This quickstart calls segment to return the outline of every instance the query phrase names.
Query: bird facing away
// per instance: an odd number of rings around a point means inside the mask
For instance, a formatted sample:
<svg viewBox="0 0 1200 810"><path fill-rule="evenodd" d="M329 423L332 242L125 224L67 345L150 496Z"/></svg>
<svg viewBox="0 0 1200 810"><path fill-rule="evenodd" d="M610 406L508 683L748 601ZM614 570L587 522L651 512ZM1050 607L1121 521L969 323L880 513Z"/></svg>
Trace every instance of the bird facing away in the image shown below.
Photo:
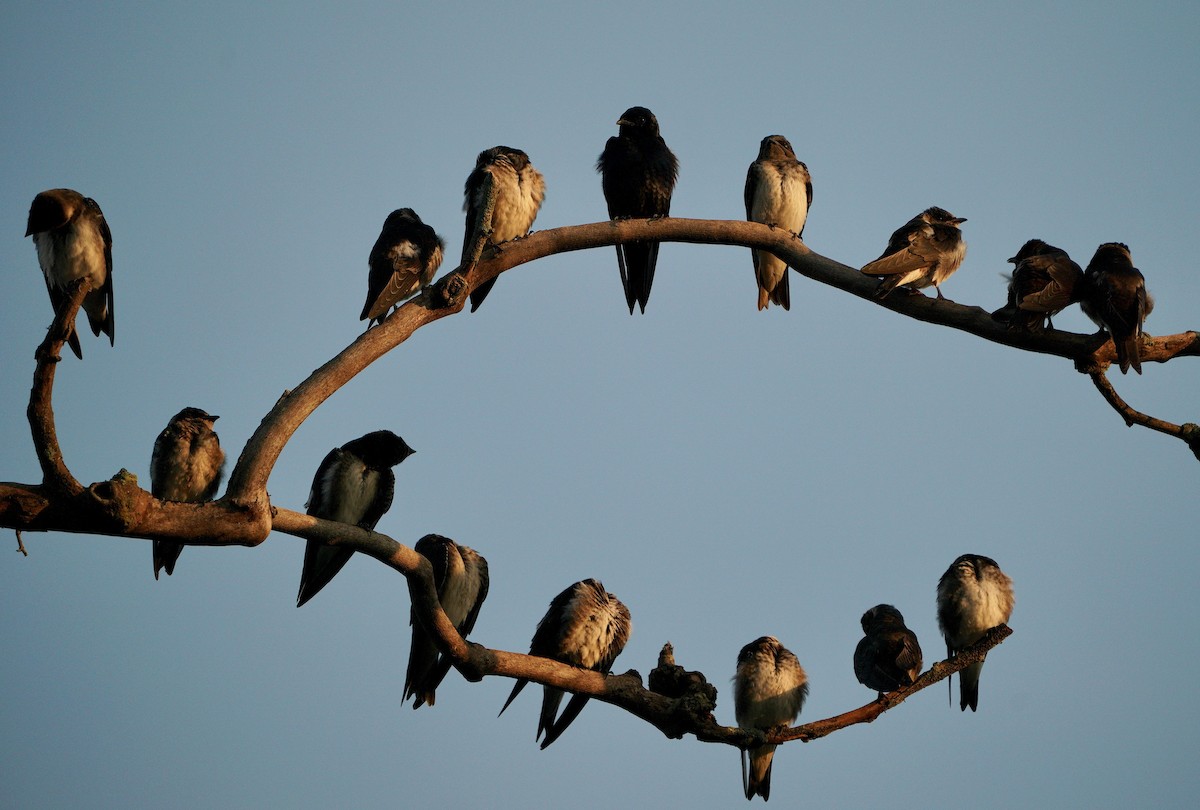
<svg viewBox="0 0 1200 810"><path fill-rule="evenodd" d="M307 504L307 514L318 518L350 524L371 532L392 503L395 485L393 468L414 452L403 439L390 431L381 430L369 433L330 451L324 458L315 474ZM353 554L353 550L342 546L330 546L315 540L308 540L296 606L302 606L332 580Z"/></svg>
<svg viewBox="0 0 1200 810"><path fill-rule="evenodd" d="M773 636L763 636L743 647L739 653L734 685L735 715L739 728L767 731L782 725L790 725L800 713L808 693L808 685L806 675L797 658ZM743 786L746 798L750 801L756 794L769 801L772 764L776 745L770 744L741 752Z"/></svg>
<svg viewBox="0 0 1200 810"><path fill-rule="evenodd" d="M1039 239L1031 239L1024 244L1016 255L1006 260L1015 265L1008 288L1008 299L1006 305L993 313L993 319L1009 323L1009 328L1040 332L1050 318L1075 301L1076 292L1083 271L1066 252Z"/></svg>
<svg viewBox="0 0 1200 810"><path fill-rule="evenodd" d="M883 279L874 294L876 298L884 298L896 287L902 286L915 290L934 285L938 299L944 298L939 286L958 269L965 256L967 247L958 225L968 220L953 215L940 207L929 207L893 233L887 247L878 259L865 265L861 270L864 274L879 276Z"/></svg>
<svg viewBox="0 0 1200 810"><path fill-rule="evenodd" d="M618 120L618 135L609 138L595 166L602 177L602 187L610 219L656 218L669 216L671 200L678 173L678 161L661 136L658 123L653 113L644 107L634 106L625 111ZM627 302L631 316L636 302L643 314L653 282L659 247L659 242L635 241L617 245L618 264Z"/></svg>
<svg viewBox="0 0 1200 810"><path fill-rule="evenodd" d="M1131 367L1141 375L1140 344L1144 320L1153 310L1153 300L1146 290L1143 274L1133 265L1129 248L1123 243L1106 243L1099 246L1084 273L1084 287L1080 299L1081 307L1086 315L1108 332L1112 339L1120 368L1123 374Z"/></svg>
<svg viewBox="0 0 1200 810"><path fill-rule="evenodd" d="M370 253L368 292L359 320L369 320L368 326L382 321L390 309L418 292L431 282L443 259L444 242L429 225L425 224L411 208L401 208L389 214Z"/></svg>
<svg viewBox="0 0 1200 810"><path fill-rule="evenodd" d="M940 578L937 588L937 611L939 627L946 640L948 658L953 658L959 652L975 644L992 628L1008 622L1014 606L1014 599L1011 579L1004 574L993 559L975 554L964 554L957 558ZM972 711L977 711L978 687L983 661L967 666L960 673L960 711L970 707Z"/></svg>
<svg viewBox="0 0 1200 810"><path fill-rule="evenodd" d="M757 160L749 166L744 194L748 220L786 229L797 236L802 235L813 196L811 177L805 164L797 159L789 141L783 135L771 135L762 139ZM771 302L790 310L790 294L786 263L770 252L752 250L752 259L758 286L758 310L764 310Z"/></svg>
<svg viewBox="0 0 1200 810"><path fill-rule="evenodd" d="M474 267L485 244L496 245L528 235L545 197L545 182L542 174L535 169L525 151L505 146L496 146L479 153L473 172L467 178L464 189L464 208L466 219L462 264ZM494 278L475 288L470 295L472 313L478 309L494 284Z"/></svg>
<svg viewBox="0 0 1200 810"><path fill-rule="evenodd" d="M881 604L866 611L861 618L861 625L865 636L858 643L853 657L854 671L859 682L882 695L912 684L920 675L923 664L922 652L916 634L906 627L902 614L894 606Z"/></svg>
<svg viewBox="0 0 1200 810"><path fill-rule="evenodd" d="M472 631L490 587L487 560L471 549L443 536L430 534L421 538L414 547L416 551L431 562L440 605L463 639ZM450 659L439 652L431 636L424 628L413 609L410 614L412 637L403 701L414 696L414 710L425 704L435 705L435 691L450 669Z"/></svg>
<svg viewBox="0 0 1200 810"><path fill-rule="evenodd" d="M91 283L91 290L85 295L82 305L94 334L106 333L113 346L115 333L113 309L112 260L112 238L110 229L99 206L95 201L71 189L59 188L41 192L34 198L29 211L26 236L32 236L53 308L56 314L68 296L68 288L76 279L87 278ZM68 342L75 355L82 360L82 350L77 332L71 323Z"/></svg>
<svg viewBox="0 0 1200 810"><path fill-rule="evenodd" d="M212 425L219 418L198 408L187 407L175 415L155 440L150 465L151 491L154 496L162 500L191 503L209 501L215 497L223 476L225 456ZM171 576L184 544L166 539L153 539L152 544L154 574L157 581L161 569Z"/></svg>
<svg viewBox="0 0 1200 810"><path fill-rule="evenodd" d="M586 579L570 586L553 599L546 614L538 624L528 654L607 674L627 643L631 630L631 617L628 608L595 579ZM578 715L590 699L584 695L573 695L560 716L555 716L564 693L558 689L545 686L536 740L546 734L539 747L543 750L555 741ZM501 715L526 685L528 681L519 678L501 710Z"/></svg>

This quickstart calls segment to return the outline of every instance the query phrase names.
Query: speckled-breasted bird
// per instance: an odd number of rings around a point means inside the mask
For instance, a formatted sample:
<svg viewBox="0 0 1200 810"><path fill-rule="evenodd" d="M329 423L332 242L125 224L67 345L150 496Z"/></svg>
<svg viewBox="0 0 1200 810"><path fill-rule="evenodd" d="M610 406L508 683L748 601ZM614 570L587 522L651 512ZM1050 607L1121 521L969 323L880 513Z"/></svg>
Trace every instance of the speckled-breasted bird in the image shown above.
<svg viewBox="0 0 1200 810"><path fill-rule="evenodd" d="M750 165L747 176L744 197L748 220L781 228L802 237L813 196L811 177L805 164L797 159L789 141L783 135L771 135L762 139L757 160ZM790 310L788 265L769 251L751 250L758 288L758 310L764 310L771 302Z"/></svg>
<svg viewBox="0 0 1200 810"><path fill-rule="evenodd" d="M881 257L860 269L862 273L881 277L882 281L874 294L878 298L884 298L894 289L901 286L916 290L933 285L939 299L944 297L939 286L958 269L965 256L967 247L958 225L968 220L953 215L940 207L929 207L893 233Z"/></svg>
<svg viewBox="0 0 1200 810"><path fill-rule="evenodd" d="M213 500L223 477L225 456L212 425L219 417L193 407L187 407L175 415L155 440L150 464L151 494L162 500L193 503ZM162 539L153 539L152 544L154 575L157 581L161 569L171 576L184 546L178 542Z"/></svg>
<svg viewBox="0 0 1200 810"><path fill-rule="evenodd" d="M1031 239L1024 244L1016 255L1006 260L1015 266L1008 287L1007 305L992 313L995 319L1009 324L1010 329L1039 330L1056 314L1075 301L1076 290L1083 272L1065 251L1038 239Z"/></svg>
<svg viewBox="0 0 1200 810"><path fill-rule="evenodd" d="M1146 290L1143 274L1133 265L1129 249L1124 243L1106 243L1099 246L1084 273L1084 290L1081 294L1080 303L1085 314L1111 335L1121 372L1126 374L1130 366L1141 375L1140 344L1144 321L1153 309L1153 300Z"/></svg>
<svg viewBox="0 0 1200 810"><path fill-rule="evenodd" d="M959 652L975 644L992 628L1008 622L1014 606L1012 582L993 559L975 554L964 554L957 558L940 578L937 588L937 613L939 626L946 641L948 657L953 658ZM960 673L960 711L969 707L975 712L978 702L978 687L983 661L967 666Z"/></svg>
<svg viewBox="0 0 1200 810"><path fill-rule="evenodd" d="M790 725L800 713L808 693L807 677L796 656L784 647L774 636L763 636L743 647L739 653L734 685L735 716L739 728L767 731L781 725ZM769 744L741 752L743 789L748 801L757 795L769 800L773 759L776 746Z"/></svg>
<svg viewBox="0 0 1200 810"><path fill-rule="evenodd" d="M411 208L401 208L389 214L369 255L368 294L359 320L369 320L369 325L382 322L391 308L417 293L431 282L442 261L444 243L431 226L424 223Z"/></svg>
<svg viewBox="0 0 1200 810"><path fill-rule="evenodd" d="M882 694L913 684L921 672L923 661L922 652L916 635L905 624L902 614L893 605L881 604L866 611L861 618L861 625L864 633L855 650L853 659L854 671L858 682Z"/></svg>

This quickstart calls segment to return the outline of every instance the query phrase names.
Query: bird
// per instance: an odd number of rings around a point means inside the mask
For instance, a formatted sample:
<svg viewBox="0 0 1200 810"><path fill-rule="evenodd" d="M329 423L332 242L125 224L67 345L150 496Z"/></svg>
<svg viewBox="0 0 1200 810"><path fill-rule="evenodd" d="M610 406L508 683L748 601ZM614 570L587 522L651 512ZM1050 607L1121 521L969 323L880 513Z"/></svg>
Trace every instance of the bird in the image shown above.
<svg viewBox="0 0 1200 810"><path fill-rule="evenodd" d="M800 713L808 693L807 677L796 656L772 636L763 636L743 647L739 652L734 683L735 716L739 728L766 731L781 725L790 725ZM776 745L768 744L741 753L743 787L746 798L751 801L756 794L769 801L772 764Z"/></svg>
<svg viewBox="0 0 1200 810"><path fill-rule="evenodd" d="M554 597L547 612L538 625L532 639L529 654L550 659L573 666L607 674L628 641L631 630L631 617L628 608L597 580L589 578L575 583ZM564 693L560 689L544 686L543 701L535 740L546 734L539 747L544 750L560 736L583 709L590 698L585 695L573 695L564 711L555 718ZM519 678L500 712L502 714L527 684L527 680Z"/></svg>
<svg viewBox="0 0 1200 810"><path fill-rule="evenodd" d="M861 268L861 273L883 277L873 296L884 299L896 287L903 286L915 290L934 285L938 299L944 298L940 287L959 267L965 256L967 247L958 226L968 220L953 215L940 207L929 207L892 234L887 247L879 258Z"/></svg>
<svg viewBox="0 0 1200 810"><path fill-rule="evenodd" d="M616 122L619 128L617 136L610 137L596 164L596 169L601 175L603 192L611 220L665 217L669 215L671 200L678 173L678 161L661 136L657 119L648 108L636 106L625 111ZM644 314L653 282L659 243L651 241L634 241L616 245L619 269L626 299L631 316L636 302Z"/></svg>
<svg viewBox="0 0 1200 810"><path fill-rule="evenodd" d="M1141 375L1140 344L1144 320L1153 310L1153 298L1146 292L1144 275L1133 265L1129 248L1124 243L1106 243L1099 246L1084 272L1084 287L1080 301L1084 313L1111 335L1120 369L1124 375L1131 367Z"/></svg>
<svg viewBox="0 0 1200 810"><path fill-rule="evenodd" d="M223 476L225 456L212 425L219 417L194 407L186 407L175 415L155 440L150 465L151 493L160 500L191 503L209 501L215 497ZM183 549L183 544L167 539L153 539L152 544L154 574L156 581L162 569L170 576Z"/></svg>
<svg viewBox="0 0 1200 810"><path fill-rule="evenodd" d="M369 255L369 274L367 298L359 320L369 320L368 326L382 321L392 307L409 298L431 282L443 259L444 240L410 208L400 208L389 214Z"/></svg>
<svg viewBox="0 0 1200 810"><path fill-rule="evenodd" d="M112 235L104 215L95 200L71 189L57 188L44 191L36 195L30 208L25 236L32 236L53 308L56 314L67 299L69 286L78 279L85 278L91 282L91 290L85 295L82 305L94 335L99 336L103 332L109 337L110 345L114 345L115 335L112 274ZM77 331L71 323L67 340L76 357L82 360L82 350Z"/></svg>
<svg viewBox="0 0 1200 810"><path fill-rule="evenodd" d="M527 154L519 149L501 145L479 152L474 169L466 180L464 188L464 208L466 219L462 264L473 266L485 244L496 245L528 235L545 197L545 183L543 175L534 168ZM495 283L494 278L481 284L470 293L471 311L477 311Z"/></svg>
<svg viewBox="0 0 1200 810"><path fill-rule="evenodd" d="M395 485L394 467L415 452L401 437L388 430L379 430L364 435L330 451L324 458L315 474L306 507L308 514L318 518L350 524L371 532L392 503ZM353 555L353 550L342 546L330 546L316 540L308 540L305 553L296 607L302 606L328 584Z"/></svg>
<svg viewBox="0 0 1200 810"><path fill-rule="evenodd" d="M797 159L789 141L783 135L771 135L762 139L757 159L749 166L744 193L747 220L767 224L772 228L781 227L798 236L802 235L813 197L811 177L805 164ZM789 282L786 263L768 251L751 250L758 287L758 310L764 310L771 302L790 310Z"/></svg>
<svg viewBox="0 0 1200 810"><path fill-rule="evenodd" d="M865 612L861 618L861 625L864 633L855 650L853 659L854 671L858 682L882 694L913 684L922 671L923 660L921 648L914 632L906 627L902 614L892 605L880 604Z"/></svg>
<svg viewBox="0 0 1200 810"><path fill-rule="evenodd" d="M441 607L464 640L473 629L490 586L487 560L470 548L439 535L429 534L417 541L415 550L430 561ZM450 660L438 650L431 636L422 625L413 609L410 615L412 634L409 660L402 702L414 696L413 709L419 708L424 704L435 705L435 691L450 669Z"/></svg>
<svg viewBox="0 0 1200 810"><path fill-rule="evenodd" d="M1008 299L1006 305L992 313L994 319L1008 323L1010 329L1041 331L1045 321L1053 328L1051 317L1076 300L1076 292L1083 272L1065 251L1038 239L1030 239L1007 261L1015 265L1008 287Z"/></svg>
<svg viewBox="0 0 1200 810"><path fill-rule="evenodd" d="M954 561L940 579L937 588L937 614L939 627L946 640L948 658L953 658L961 651L975 644L991 629L1009 621L1014 605L1014 598L1011 579L1002 572L995 560L977 554L963 554ZM967 666L960 673L960 710L964 711L969 706L973 712L977 710L978 698L978 687L983 661Z"/></svg>

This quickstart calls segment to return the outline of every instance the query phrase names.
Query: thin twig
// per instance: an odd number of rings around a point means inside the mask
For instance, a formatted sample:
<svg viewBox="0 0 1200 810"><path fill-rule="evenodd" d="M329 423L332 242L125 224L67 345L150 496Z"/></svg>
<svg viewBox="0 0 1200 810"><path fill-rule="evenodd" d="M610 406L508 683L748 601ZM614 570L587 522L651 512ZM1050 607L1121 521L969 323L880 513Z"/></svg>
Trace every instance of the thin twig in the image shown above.
<svg viewBox="0 0 1200 810"><path fill-rule="evenodd" d="M23 544L21 532L20 530L15 530L16 537L18 542L18 546L17 551L21 553L23 556L28 557L28 552Z"/></svg>
<svg viewBox="0 0 1200 810"><path fill-rule="evenodd" d="M1136 424L1179 439L1186 443L1199 460L1200 458L1200 426L1193 423L1178 425L1140 412L1132 408L1119 396L1103 371L1095 370L1088 373L1093 383L1103 397L1122 418L1128 428Z"/></svg>

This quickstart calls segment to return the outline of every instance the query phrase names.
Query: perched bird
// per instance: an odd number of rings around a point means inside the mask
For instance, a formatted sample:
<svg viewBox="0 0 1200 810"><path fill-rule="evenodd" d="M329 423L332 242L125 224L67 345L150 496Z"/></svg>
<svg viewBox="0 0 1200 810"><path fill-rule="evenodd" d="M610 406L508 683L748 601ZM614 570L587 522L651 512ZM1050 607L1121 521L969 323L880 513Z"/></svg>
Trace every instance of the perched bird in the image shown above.
<svg viewBox="0 0 1200 810"><path fill-rule="evenodd" d="M1014 599L1011 580L991 558L972 554L964 554L957 558L940 578L937 588L937 606L938 624L946 641L948 657L953 658L959 652L975 644L992 628L1008 622L1014 606ZM969 707L976 712L978 700L978 687L983 661L967 666L960 673L960 711Z"/></svg>
<svg viewBox="0 0 1200 810"><path fill-rule="evenodd" d="M215 497L223 476L225 456L212 425L219 418L198 408L187 407L175 415L155 440L150 465L151 491L154 496L162 500L191 503L209 501ZM159 578L160 570L165 569L167 576L172 575L176 562L184 547L181 543L163 539L153 539L152 550L155 580Z"/></svg>
<svg viewBox="0 0 1200 810"><path fill-rule="evenodd" d="M420 538L414 549L429 560L432 566L440 604L450 621L464 639L472 631L489 588L487 560L473 550L442 536L430 534ZM430 635L421 624L414 609L410 615L412 638L403 701L413 696L415 710L425 703L435 705L435 691L451 667L449 659L440 653Z"/></svg>
<svg viewBox="0 0 1200 810"><path fill-rule="evenodd" d="M533 637L529 654L607 674L628 640L631 630L631 617L628 608L595 579L586 579L570 586L553 599L546 614L539 623ZM563 695L563 690L545 686L536 740L546 734L540 745L543 750L555 741L578 715L590 699L584 695L573 695L560 716L555 717ZM501 710L501 715L526 685L528 681L519 678Z"/></svg>
<svg viewBox="0 0 1200 810"><path fill-rule="evenodd" d="M781 227L798 236L802 235L813 196L811 177L805 164L797 159L789 141L783 135L771 135L762 139L757 160L749 166L744 194L748 220L766 224L773 228ZM786 263L770 252L752 250L752 259L759 290L758 309L763 310L772 302L788 310L790 306L789 282Z"/></svg>
<svg viewBox="0 0 1200 810"><path fill-rule="evenodd" d="M113 345L115 333L113 309L112 260L112 234L101 210L95 201L71 189L59 188L41 192L34 198L29 212L26 236L32 235L53 308L56 314L67 297L68 287L77 279L88 278L92 289L85 295L82 305L94 334L106 333ZM77 332L72 324L67 342L77 357L82 359L82 351Z"/></svg>
<svg viewBox="0 0 1200 810"><path fill-rule="evenodd" d="M1141 375L1140 344L1144 320L1153 310L1153 300L1146 290L1143 274L1133 265L1129 248L1123 243L1106 243L1099 246L1084 273L1084 288L1080 299L1081 307L1086 315L1111 335L1121 372L1126 374L1130 366Z"/></svg>
<svg viewBox="0 0 1200 810"><path fill-rule="evenodd" d="M939 286L958 269L965 256L967 247L958 226L967 220L953 215L940 207L929 207L893 233L881 257L860 269L865 274L884 278L874 294L876 298L885 298L895 287L904 286L915 290L934 285L938 299L944 298Z"/></svg>
<svg viewBox="0 0 1200 810"><path fill-rule="evenodd" d="M1039 239L1031 239L1024 244L1016 255L1006 260L1015 265L1008 287L1008 299L1006 305L992 313L994 319L1009 324L1010 329L1040 331L1045 323L1067 306L1074 302L1082 271L1066 252Z"/></svg>
<svg viewBox="0 0 1200 810"><path fill-rule="evenodd" d="M485 244L497 245L529 234L545 195L545 182L542 174L535 169L524 151L506 146L497 146L479 153L474 170L467 178L464 189L466 221L462 263L474 264ZM494 278L475 288L470 295L472 313L478 309L494 284Z"/></svg>
<svg viewBox="0 0 1200 810"><path fill-rule="evenodd" d="M370 269L367 298L359 320L369 320L369 326L382 321L390 309L416 293L431 282L443 259L444 242L429 225L425 224L411 208L401 208L388 215L368 259Z"/></svg>
<svg viewBox="0 0 1200 810"><path fill-rule="evenodd" d="M315 475L306 507L309 515L327 520L345 523L370 531L389 508L394 495L395 477L392 469L414 452L403 439L390 431L382 430L369 433L330 451L322 461ZM332 580L353 554L353 550L340 546L330 546L315 540L308 540L306 548L296 607L302 606Z"/></svg>
<svg viewBox="0 0 1200 810"><path fill-rule="evenodd" d="M644 107L631 107L623 113L617 122L619 134L609 138L595 166L602 177L602 187L610 219L656 218L669 216L671 199L678 174L678 161L661 136L658 123L653 113ZM659 247L659 242L634 241L616 246L619 268L627 302L632 316L635 301L643 313L651 291Z"/></svg>
<svg viewBox="0 0 1200 810"><path fill-rule="evenodd" d="M743 647L739 653L734 685L735 715L739 728L767 731L775 727L792 723L800 712L808 693L808 685L806 675L797 658L773 636L763 636ZM768 744L742 753L742 778L745 795L748 800L759 794L765 801L769 799L771 771L775 745Z"/></svg>
<svg viewBox="0 0 1200 810"><path fill-rule="evenodd" d="M853 659L855 675L860 683L882 694L913 684L921 672L923 663L922 653L916 634L906 627L902 614L893 605L881 604L868 610L861 618L861 625L865 636L858 642Z"/></svg>

